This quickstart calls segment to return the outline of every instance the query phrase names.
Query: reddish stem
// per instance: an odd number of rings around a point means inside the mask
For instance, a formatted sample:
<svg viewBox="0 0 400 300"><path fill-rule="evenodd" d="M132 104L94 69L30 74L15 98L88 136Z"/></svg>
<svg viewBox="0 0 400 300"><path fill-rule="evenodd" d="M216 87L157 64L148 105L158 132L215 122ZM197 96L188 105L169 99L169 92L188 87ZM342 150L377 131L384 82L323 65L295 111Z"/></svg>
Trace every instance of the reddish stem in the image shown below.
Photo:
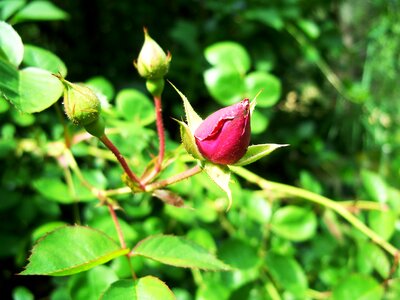
<svg viewBox="0 0 400 300"><path fill-rule="evenodd" d="M111 204L107 204L109 211L114 223L118 236L121 246L121 248L125 249L126 248L126 244L124 238L123 233L121 228L117 217L114 209Z"/></svg>
<svg viewBox="0 0 400 300"><path fill-rule="evenodd" d="M169 178L147 185L146 189L147 191L151 191L162 188L169 185L176 183L199 173L202 171L201 167L197 165L181 173L175 175Z"/></svg>
<svg viewBox="0 0 400 300"><path fill-rule="evenodd" d="M121 248L125 249L127 248L126 244L121 227L117 217L114 209L112 205L111 204L107 204L109 211L115 226L118 236L120 242ZM133 269L133 267L131 263L129 254L126 255L131 272L133 280L136 280L137 278L135 273Z"/></svg>
<svg viewBox="0 0 400 300"><path fill-rule="evenodd" d="M145 190L145 186L141 183L140 179L135 175L129 167L125 159L114 144L108 138L105 134L100 138L100 139L107 148L114 154L121 165L125 172L131 180L137 183L142 190Z"/></svg>
<svg viewBox="0 0 400 300"><path fill-rule="evenodd" d="M159 139L159 151L158 160L155 167L155 175L159 173L161 169L165 151L165 137L163 121L162 117L162 113L161 96L154 96L155 109L156 115L156 121L157 131Z"/></svg>

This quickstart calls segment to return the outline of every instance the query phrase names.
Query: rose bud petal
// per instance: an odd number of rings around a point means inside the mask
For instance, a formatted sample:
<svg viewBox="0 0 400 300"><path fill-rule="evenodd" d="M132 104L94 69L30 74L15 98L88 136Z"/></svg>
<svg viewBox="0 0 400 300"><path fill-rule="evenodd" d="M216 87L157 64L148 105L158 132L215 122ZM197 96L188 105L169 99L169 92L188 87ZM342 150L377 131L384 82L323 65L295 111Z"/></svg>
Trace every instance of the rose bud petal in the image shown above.
<svg viewBox="0 0 400 300"><path fill-rule="evenodd" d="M194 134L197 146L201 154L208 160L216 164L223 164L221 165L233 164L243 157L247 150L250 140L250 106L249 99L246 99L234 105L218 110L205 119L196 130Z"/></svg>

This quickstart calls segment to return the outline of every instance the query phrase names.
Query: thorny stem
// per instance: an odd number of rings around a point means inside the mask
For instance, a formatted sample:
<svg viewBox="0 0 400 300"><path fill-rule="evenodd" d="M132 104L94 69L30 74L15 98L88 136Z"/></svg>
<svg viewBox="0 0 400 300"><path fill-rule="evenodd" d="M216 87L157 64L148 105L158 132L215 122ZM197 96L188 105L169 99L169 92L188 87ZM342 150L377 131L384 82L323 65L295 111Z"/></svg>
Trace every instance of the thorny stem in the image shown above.
<svg viewBox="0 0 400 300"><path fill-rule="evenodd" d="M257 185L264 190L277 191L286 195L307 200L331 209L346 220L352 225L393 256L396 257L400 251L368 227L362 222L345 207L338 203L326 197L308 191L303 189L284 184L274 182L266 180L259 176L243 168L230 166L232 172Z"/></svg>
<svg viewBox="0 0 400 300"><path fill-rule="evenodd" d="M145 187L140 180L132 171L129 167L125 159L114 144L108 138L105 133L104 135L100 137L101 142L114 154L125 172L132 181L137 183L142 190L145 190Z"/></svg>
<svg viewBox="0 0 400 300"><path fill-rule="evenodd" d="M122 249L126 249L127 248L123 233L119 222L115 212L114 208L111 204L107 204L108 209L114 223L115 228L117 232L117 233L120 243ZM126 257L128 261L129 266L133 280L136 280L137 278L132 266L130 259L130 257L127 253Z"/></svg>
<svg viewBox="0 0 400 300"><path fill-rule="evenodd" d="M157 159L155 166L153 170L149 175L142 179L144 183L145 184L153 179L161 170L165 152L165 135L162 114L162 107L161 96L154 96L154 100L156 119L156 123L157 131L159 142L159 151Z"/></svg>
<svg viewBox="0 0 400 300"><path fill-rule="evenodd" d="M158 161L156 165L155 169L157 173L160 172L162 165L163 160L165 151L165 137L163 121L162 117L162 113L161 96L154 96L155 109L156 115L156 121L157 131L159 139L159 150Z"/></svg>
<svg viewBox="0 0 400 300"><path fill-rule="evenodd" d="M146 186L146 191L151 191L162 188L169 185L173 184L188 178L197 174L201 172L202 170L200 166L196 164L196 166L183 172L161 181L155 182Z"/></svg>

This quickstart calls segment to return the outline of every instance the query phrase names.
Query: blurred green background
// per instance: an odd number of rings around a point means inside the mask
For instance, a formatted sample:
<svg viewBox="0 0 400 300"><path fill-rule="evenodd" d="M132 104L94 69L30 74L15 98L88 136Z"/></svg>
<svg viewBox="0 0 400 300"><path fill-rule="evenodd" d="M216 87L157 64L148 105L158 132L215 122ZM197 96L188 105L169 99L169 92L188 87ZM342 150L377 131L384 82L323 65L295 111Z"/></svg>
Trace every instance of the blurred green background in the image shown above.
<svg viewBox="0 0 400 300"><path fill-rule="evenodd" d="M187 96L196 110L203 116L242 97L254 98L256 90L263 89L264 97L254 115L252 143L279 143L291 145L248 167L265 178L301 187L337 200L372 200L387 210L356 211L361 219L396 246L400 247L400 234L398 230L399 205L400 91L400 2L396 0L257 0L217 1L213 0L129 1L66 1L51 1L66 13L57 19L30 18L20 21L12 15L6 18L20 35L24 43L39 46L54 53L63 60L68 69L67 79L71 81L106 80L112 85L93 83L109 87L109 126L125 129L124 135L114 138L124 154L135 156L130 162L140 171L140 158L146 159L158 148L151 109L143 112L151 118L136 128L131 123L137 116L127 116L114 98L120 90L133 88L145 93L144 83L132 65L143 43L143 26L147 27L152 37L165 49L172 53L172 62L167 78ZM180 299L324 299L352 273L354 286L381 284L389 276L392 259L343 221L322 208L278 196L253 193L254 187L239 179L234 192L236 204L227 214L217 206L222 194L217 190L207 190L209 182L203 176L186 185L177 185L174 189L190 201L197 213L166 207L147 196L127 196L121 199L125 212L119 215L125 222L128 238L133 243L150 234L161 232L190 236L218 254L223 260L245 270L237 276L209 274L202 275L183 270L137 261L138 274L155 274L175 288ZM0 98L0 199L0 293L8 298L23 299L80 299L94 297L80 292L90 279L89 274L66 278L29 277L15 276L22 268L34 240L58 222L73 224L80 221L113 234L106 211L96 207L96 200L88 196L79 204L62 197L63 189L45 190L57 183L44 180L57 177L64 188L63 170L42 150L50 141L62 139L62 127L53 108L34 115L21 114ZM240 73L240 80L263 73L261 84L255 80L252 88L239 89L232 74L219 81L207 73L213 67L206 53L219 53L212 46L224 41L238 42L250 60L248 69ZM94 184L109 188L120 187L120 168L100 158L86 156L99 146L93 142L73 149L82 168ZM163 98L164 117L168 138L168 150L179 144L179 130L172 118L183 117L182 105L175 91L167 84ZM298 226L315 226L301 241L274 228L279 222L272 217L281 209L298 209L297 204L307 216L290 221L289 231ZM118 263L97 270L99 277L124 277L123 268ZM369 299L399 299L395 296L378 294ZM11 1L1 0L0 16L5 16L4 8ZM279 272L284 269L292 270L289 279ZM182 170L183 165L178 164L169 174ZM333 299L349 299L336 292ZM266 264L270 272L259 269ZM370 260L379 256L379 263ZM270 286L273 282L276 296Z"/></svg>

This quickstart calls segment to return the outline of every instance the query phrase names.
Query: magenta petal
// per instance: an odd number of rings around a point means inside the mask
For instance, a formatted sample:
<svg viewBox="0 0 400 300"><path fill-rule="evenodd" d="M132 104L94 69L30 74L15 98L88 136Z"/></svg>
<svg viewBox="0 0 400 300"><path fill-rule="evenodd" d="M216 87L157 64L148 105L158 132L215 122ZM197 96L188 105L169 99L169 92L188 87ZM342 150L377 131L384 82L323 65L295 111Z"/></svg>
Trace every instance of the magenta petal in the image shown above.
<svg viewBox="0 0 400 300"><path fill-rule="evenodd" d="M245 99L239 103L219 110L207 117L200 125L195 132L194 136L199 150L204 157L213 163L226 165L227 164L232 164L239 160L246 153L250 140L250 123L249 100Z"/></svg>

